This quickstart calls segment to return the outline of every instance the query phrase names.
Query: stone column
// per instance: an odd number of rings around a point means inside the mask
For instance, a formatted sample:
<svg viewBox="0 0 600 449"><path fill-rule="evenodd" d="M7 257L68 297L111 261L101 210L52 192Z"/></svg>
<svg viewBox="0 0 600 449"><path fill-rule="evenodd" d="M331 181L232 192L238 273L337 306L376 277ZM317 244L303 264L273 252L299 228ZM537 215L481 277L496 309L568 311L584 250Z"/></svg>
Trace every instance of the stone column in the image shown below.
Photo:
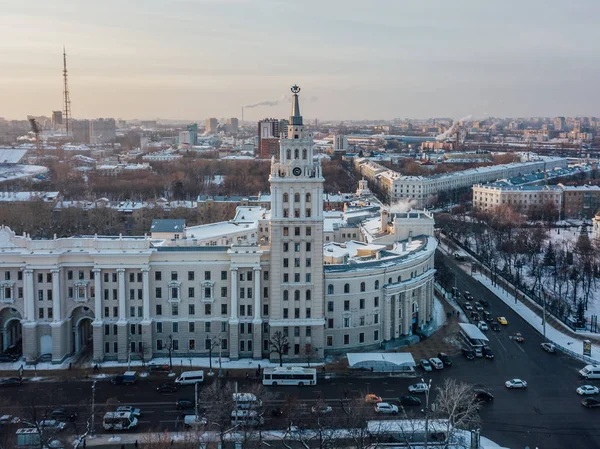
<svg viewBox="0 0 600 449"><path fill-rule="evenodd" d="M94 300L94 305L95 321L102 321L102 294L103 296L102 288L101 269L97 268L93 268L94 278L94 289L95 293ZM94 338L94 347L96 342Z"/></svg>
<svg viewBox="0 0 600 449"><path fill-rule="evenodd" d="M61 304L62 298L60 284L60 279L61 269L52 269L52 285L53 307L53 321L55 322L62 321L61 310Z"/></svg>
<svg viewBox="0 0 600 449"><path fill-rule="evenodd" d="M93 361L99 363L104 360L104 345L103 322L97 319L92 322L93 342Z"/></svg>
<svg viewBox="0 0 600 449"><path fill-rule="evenodd" d="M237 285L238 275L238 268L233 266L230 270L231 274L231 312L229 321L230 359L235 360L239 359L239 330L238 307L238 289Z"/></svg>
<svg viewBox="0 0 600 449"><path fill-rule="evenodd" d="M254 287L255 291L254 296L254 307L253 330L253 359L262 359L262 329L261 306L261 269L259 265L258 267L254 267Z"/></svg>
<svg viewBox="0 0 600 449"><path fill-rule="evenodd" d="M126 297L125 274L125 269L121 268L116 270L118 274L118 291L119 313L119 322L126 322Z"/></svg>
<svg viewBox="0 0 600 449"><path fill-rule="evenodd" d="M288 205L289 209L288 212L289 218L294 218L294 204L295 206L294 197L294 189L289 189L289 201Z"/></svg>
<svg viewBox="0 0 600 449"><path fill-rule="evenodd" d="M24 272L25 279L24 280L24 321L35 321L34 294L34 290L33 269L25 269Z"/></svg>
<svg viewBox="0 0 600 449"><path fill-rule="evenodd" d="M128 357L129 343L129 330L127 322L119 320L117 323L117 327L118 333L117 337L118 345L118 352L117 357L119 362L127 362Z"/></svg>
<svg viewBox="0 0 600 449"><path fill-rule="evenodd" d="M150 295L149 272L149 268L142 268L143 278L143 289L142 293L143 299L143 321L150 320Z"/></svg>
<svg viewBox="0 0 600 449"><path fill-rule="evenodd" d="M386 294L385 293L384 300L384 306L381 314L382 316L383 334L383 338L385 342L391 340L390 318L391 310L391 296Z"/></svg>
<svg viewBox="0 0 600 449"><path fill-rule="evenodd" d="M306 201L305 203L306 197L306 192L305 188L301 188L300 199L300 217L302 218L306 218L305 211L306 213Z"/></svg>

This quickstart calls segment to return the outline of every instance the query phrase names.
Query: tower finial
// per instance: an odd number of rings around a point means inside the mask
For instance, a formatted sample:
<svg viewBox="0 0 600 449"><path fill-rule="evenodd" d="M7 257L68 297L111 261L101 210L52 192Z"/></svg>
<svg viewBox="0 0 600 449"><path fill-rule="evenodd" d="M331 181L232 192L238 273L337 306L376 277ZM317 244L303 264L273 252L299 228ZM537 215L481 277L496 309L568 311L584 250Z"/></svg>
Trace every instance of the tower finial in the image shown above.
<svg viewBox="0 0 600 449"><path fill-rule="evenodd" d="M293 93L292 106L292 112L290 118L290 122L289 120L290 125L297 125L295 126L303 125L302 118L300 111L298 98L298 94L301 90L299 86L295 84L291 88L291 92Z"/></svg>

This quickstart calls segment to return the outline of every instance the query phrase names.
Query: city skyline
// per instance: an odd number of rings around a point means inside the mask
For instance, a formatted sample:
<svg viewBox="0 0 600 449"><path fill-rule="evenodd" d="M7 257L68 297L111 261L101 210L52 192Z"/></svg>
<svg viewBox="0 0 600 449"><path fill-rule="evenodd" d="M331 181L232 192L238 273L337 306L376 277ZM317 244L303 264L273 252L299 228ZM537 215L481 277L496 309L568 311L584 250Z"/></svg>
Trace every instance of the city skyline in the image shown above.
<svg viewBox="0 0 600 449"><path fill-rule="evenodd" d="M389 119L398 117L525 116L596 116L600 93L594 83L600 73L600 64L592 57L599 32L594 25L600 5L586 0L567 5L554 1L504 2L503 7L466 1L450 5L440 1L391 3L383 0L376 8L357 1L319 3L309 0L300 4L280 1L210 0L165 2L125 3L82 4L67 0L51 5L35 0L24 6L15 2L6 6L0 21L0 54L6 65L0 73L0 94L4 100L0 116L18 118L62 109L62 44L66 46L74 118L116 116L126 118L201 119L209 117L241 117L242 106L264 102L278 102L274 105L244 109L245 120L288 116L289 104L285 96L290 83L297 82L306 94L303 109L304 116L338 120Z"/></svg>

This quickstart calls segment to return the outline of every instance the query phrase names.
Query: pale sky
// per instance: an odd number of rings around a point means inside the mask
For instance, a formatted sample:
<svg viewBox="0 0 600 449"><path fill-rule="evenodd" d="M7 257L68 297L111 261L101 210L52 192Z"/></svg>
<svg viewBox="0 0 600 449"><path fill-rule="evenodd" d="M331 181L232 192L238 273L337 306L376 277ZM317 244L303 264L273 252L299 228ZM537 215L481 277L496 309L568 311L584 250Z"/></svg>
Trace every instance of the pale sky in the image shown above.
<svg viewBox="0 0 600 449"><path fill-rule="evenodd" d="M50 115L51 110L62 109L62 45L67 47L72 113L77 119L98 117L188 119L240 116L242 105L280 99L294 82L301 86L301 109L304 117L324 119L385 119L411 117L513 116L600 115L600 0L587 0L237 0L0 0L0 117L25 119L27 114ZM288 102L269 107L263 106L245 110L245 120L289 116Z"/></svg>

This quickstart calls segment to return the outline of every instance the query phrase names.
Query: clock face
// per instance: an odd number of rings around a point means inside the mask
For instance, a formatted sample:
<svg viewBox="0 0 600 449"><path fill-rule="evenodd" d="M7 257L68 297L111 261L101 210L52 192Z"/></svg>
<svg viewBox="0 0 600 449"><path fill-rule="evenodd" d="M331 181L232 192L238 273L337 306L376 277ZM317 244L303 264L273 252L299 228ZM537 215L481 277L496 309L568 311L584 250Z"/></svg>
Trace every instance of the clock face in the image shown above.
<svg viewBox="0 0 600 449"><path fill-rule="evenodd" d="M295 167L292 172L296 176L300 176L302 173L302 171L300 167Z"/></svg>

